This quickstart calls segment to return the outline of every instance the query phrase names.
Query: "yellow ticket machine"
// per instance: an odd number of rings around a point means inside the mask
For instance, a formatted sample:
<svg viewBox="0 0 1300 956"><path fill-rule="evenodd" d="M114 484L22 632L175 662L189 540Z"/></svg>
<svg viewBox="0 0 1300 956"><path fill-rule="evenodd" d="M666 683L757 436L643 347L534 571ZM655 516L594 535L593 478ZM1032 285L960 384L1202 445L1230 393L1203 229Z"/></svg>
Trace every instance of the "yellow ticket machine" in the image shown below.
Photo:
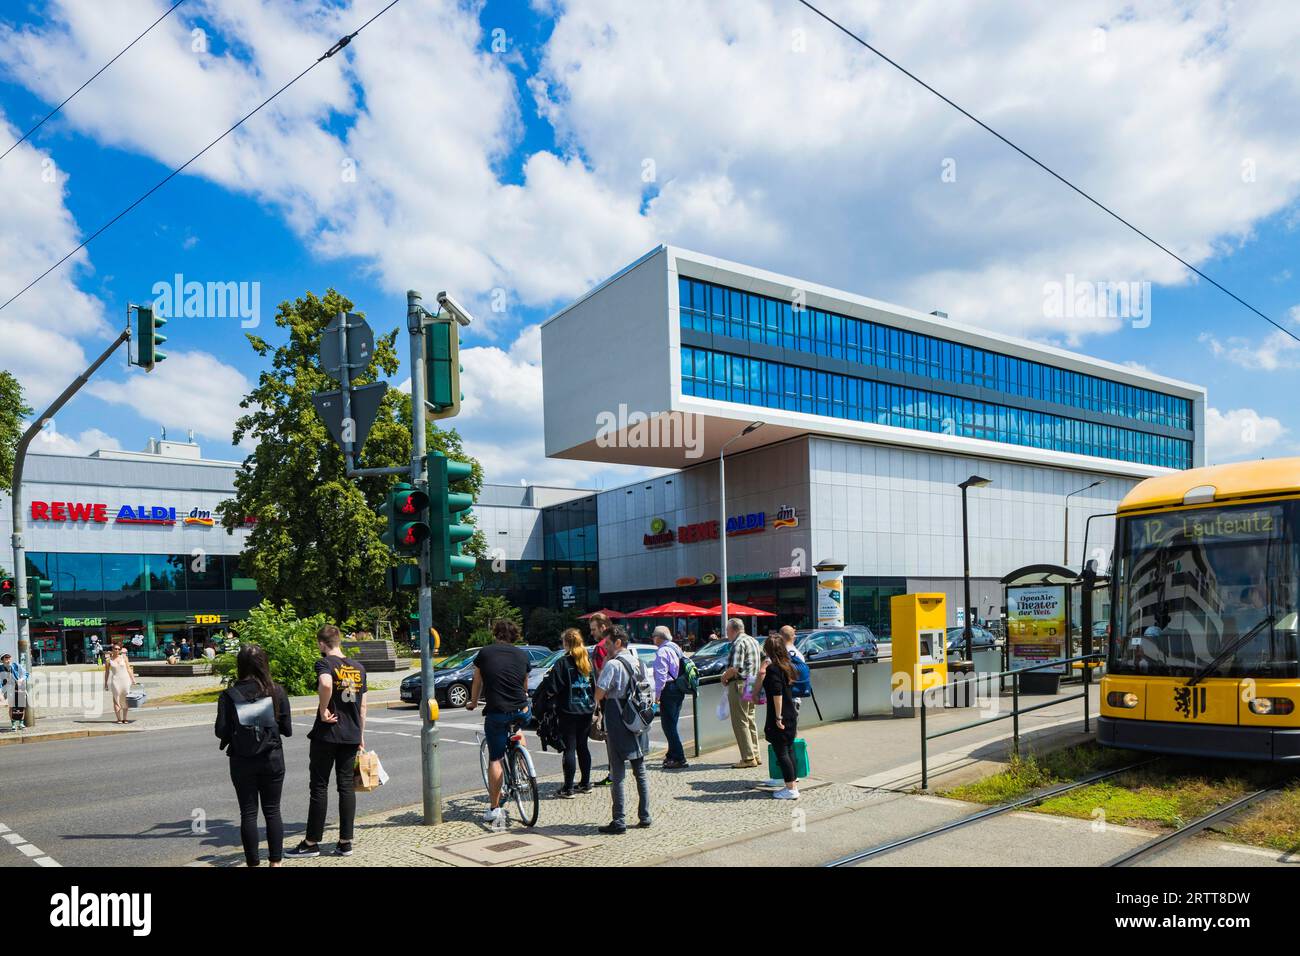
<svg viewBox="0 0 1300 956"><path fill-rule="evenodd" d="M893 673L892 684L896 709L911 710L914 704L913 694L947 683L946 630L945 594L939 593L918 593L892 596L891 601L891 618Z"/></svg>

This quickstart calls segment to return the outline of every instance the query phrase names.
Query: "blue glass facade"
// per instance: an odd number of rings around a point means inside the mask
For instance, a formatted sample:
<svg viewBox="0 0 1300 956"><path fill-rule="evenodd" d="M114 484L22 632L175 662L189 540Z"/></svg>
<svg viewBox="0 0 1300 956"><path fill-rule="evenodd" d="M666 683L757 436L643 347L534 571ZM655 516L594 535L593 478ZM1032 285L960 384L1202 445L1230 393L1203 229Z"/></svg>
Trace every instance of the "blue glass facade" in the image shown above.
<svg viewBox="0 0 1300 956"><path fill-rule="evenodd" d="M712 335L715 348L682 345L682 392L687 395L974 438L1173 468L1191 467L1192 441L1165 432L1191 430L1192 404L1187 399L883 325L810 308L796 309L789 303L683 277L679 279L682 329ZM842 360L861 374L850 374L740 354L750 342L804 354ZM894 372L920 376L934 385L918 389L886 380ZM994 403L958 393L975 387L994 391L1006 399ZM1135 427L1095 420L1102 416L1130 420ZM720 339L736 340L733 353L717 347ZM1057 413L1025 405L1046 402L1058 407Z"/></svg>

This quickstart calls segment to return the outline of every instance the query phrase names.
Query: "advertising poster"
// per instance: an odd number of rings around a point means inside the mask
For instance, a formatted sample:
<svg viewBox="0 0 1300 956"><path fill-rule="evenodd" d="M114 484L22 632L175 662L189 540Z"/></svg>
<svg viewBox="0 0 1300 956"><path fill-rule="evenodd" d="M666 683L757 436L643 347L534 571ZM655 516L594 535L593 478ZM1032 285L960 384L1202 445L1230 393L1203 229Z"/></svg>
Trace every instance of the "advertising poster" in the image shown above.
<svg viewBox="0 0 1300 956"><path fill-rule="evenodd" d="M842 568L831 570L817 570L817 627L844 627L844 570Z"/></svg>
<svg viewBox="0 0 1300 956"><path fill-rule="evenodd" d="M1047 661L1067 658L1067 621L1066 586L1049 586L1017 587L1007 589L1007 630L1011 668ZM1063 665L1058 672L1065 673L1068 665ZM1051 673L1055 671L1045 669L1041 673Z"/></svg>

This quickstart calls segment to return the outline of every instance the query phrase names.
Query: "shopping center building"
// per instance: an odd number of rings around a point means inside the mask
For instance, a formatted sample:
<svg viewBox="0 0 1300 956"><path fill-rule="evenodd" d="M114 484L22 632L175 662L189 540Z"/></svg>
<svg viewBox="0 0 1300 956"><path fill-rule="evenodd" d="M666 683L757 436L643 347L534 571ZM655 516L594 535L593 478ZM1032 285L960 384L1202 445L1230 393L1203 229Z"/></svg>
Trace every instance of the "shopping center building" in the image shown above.
<svg viewBox="0 0 1300 956"><path fill-rule="evenodd" d="M198 444L152 439L146 452L103 450L84 456L30 454L26 460L23 487L27 574L51 580L55 600L53 618L32 623L33 658L48 664L87 662L93 643L122 642L134 659L160 659L165 645L186 639L200 647L260 601L254 581L241 575L238 557L248 532L242 528L229 535L214 516L217 504L232 496L238 462L203 460ZM0 646L13 653L17 644L15 608L2 608L5 630L0 635ZM8 543L12 530L10 497L0 495L0 535ZM11 551L0 563L6 569L12 564Z"/></svg>
<svg viewBox="0 0 1300 956"><path fill-rule="evenodd" d="M599 603L625 611L672 598L711 604L719 598L720 548L719 451L726 450L729 599L773 611L782 623L810 624L814 617L817 563L844 564L846 620L888 631L889 596L914 591L945 591L954 625L963 579L961 482L975 474L991 482L968 492L972 605L980 619L997 618L1003 601L999 581L1007 572L1034 563L1081 565L1088 516L1108 513L1141 478L1204 463L1205 388L1126 366L962 325L937 312L921 312L684 250L661 245L553 316L542 326L545 444L548 457L675 469L670 473L595 494ZM1087 549L1108 551L1113 524L1091 521ZM754 421L763 426L737 438Z"/></svg>

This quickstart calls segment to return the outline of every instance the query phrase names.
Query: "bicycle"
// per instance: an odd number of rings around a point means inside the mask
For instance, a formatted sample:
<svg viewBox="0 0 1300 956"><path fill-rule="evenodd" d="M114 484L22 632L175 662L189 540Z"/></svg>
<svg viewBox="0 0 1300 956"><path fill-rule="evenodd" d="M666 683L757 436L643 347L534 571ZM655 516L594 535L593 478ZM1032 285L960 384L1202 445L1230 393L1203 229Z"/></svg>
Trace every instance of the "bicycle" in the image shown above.
<svg viewBox="0 0 1300 956"><path fill-rule="evenodd" d="M512 721L508 728L507 750L503 762L503 775L501 793L501 806L508 816L507 803L513 801L518 811L520 820L527 827L533 827L538 819L539 805L539 794L536 771L530 753L524 745L521 729L524 720ZM480 742L480 763L484 787L488 789L489 752L487 737L480 731L478 735Z"/></svg>

